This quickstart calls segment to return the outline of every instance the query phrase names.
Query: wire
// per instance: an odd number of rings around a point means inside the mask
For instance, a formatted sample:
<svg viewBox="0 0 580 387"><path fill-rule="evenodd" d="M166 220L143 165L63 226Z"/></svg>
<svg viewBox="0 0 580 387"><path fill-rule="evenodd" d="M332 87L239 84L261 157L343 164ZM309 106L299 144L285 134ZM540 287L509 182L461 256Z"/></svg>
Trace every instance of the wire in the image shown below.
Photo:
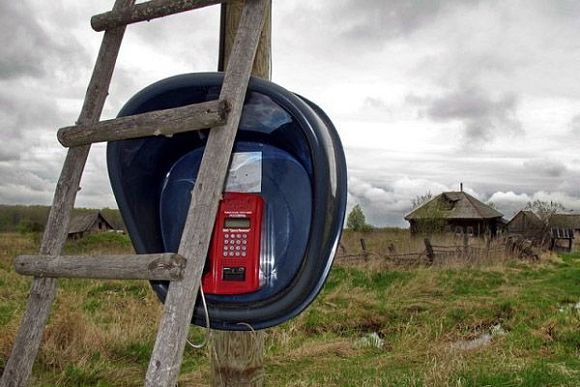
<svg viewBox="0 0 580 387"><path fill-rule="evenodd" d="M237 325L242 325L247 327L255 334L256 332L254 328L248 323L244 322L238 322Z"/></svg>
<svg viewBox="0 0 580 387"><path fill-rule="evenodd" d="M210 322L208 309L205 296L202 285L200 283L200 292L202 300L202 305L203 305L206 323L206 334L203 340L200 344L194 344L186 338L186 342L192 347L196 349L200 349L204 347L207 343L209 337L211 333L210 326Z"/></svg>

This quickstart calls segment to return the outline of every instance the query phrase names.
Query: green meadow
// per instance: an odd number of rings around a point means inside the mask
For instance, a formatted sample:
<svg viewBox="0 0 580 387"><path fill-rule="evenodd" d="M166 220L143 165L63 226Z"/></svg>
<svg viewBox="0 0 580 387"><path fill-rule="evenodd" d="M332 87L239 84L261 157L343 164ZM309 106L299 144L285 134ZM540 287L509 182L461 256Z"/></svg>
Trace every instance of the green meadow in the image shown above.
<svg viewBox="0 0 580 387"><path fill-rule="evenodd" d="M267 331L265 364L268 385L275 386L578 386L580 379L580 252L560 255L545 254L539 261L506 260L463 265L405 268L388 267L368 261L352 265L335 265L321 295L303 314L291 321ZM146 281L109 281L64 279L59 281L59 292L33 372L31 386L142 386L155 338L161 307ZM31 280L14 273L12 262L14 256L38 252L38 238L35 234L0 233L0 371L6 362L24 309ZM132 252L131 244L125 235L102 234L67 243L67 253L100 254ZM208 348L200 350L187 347L179 386L209 385ZM204 329L191 327L190 341L199 342L205 333ZM356 246L347 245L346 249L355 250Z"/></svg>

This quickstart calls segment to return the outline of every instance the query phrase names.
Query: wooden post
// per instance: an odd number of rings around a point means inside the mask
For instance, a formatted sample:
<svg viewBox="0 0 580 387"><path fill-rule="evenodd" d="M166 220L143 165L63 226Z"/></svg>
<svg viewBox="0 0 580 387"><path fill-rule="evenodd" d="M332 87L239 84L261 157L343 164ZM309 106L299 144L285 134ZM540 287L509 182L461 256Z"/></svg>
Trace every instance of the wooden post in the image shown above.
<svg viewBox="0 0 580 387"><path fill-rule="evenodd" d="M211 334L210 350L211 354L212 386L263 386L265 381L264 361L264 346L265 336L264 331L246 332L233 332L213 330ZM244 2L243 0L232 0L222 6L222 28L220 40L221 51L220 58L220 70L224 70L229 59ZM271 76L271 0L270 0L267 9L263 28L251 75L270 81Z"/></svg>
<svg viewBox="0 0 580 387"><path fill-rule="evenodd" d="M178 254L188 260L182 281L170 283L165 303L164 311L146 377L145 387L171 387L175 385L180 369L187 336L196 298L198 294L205 259L209 248L212 229L225 182L231 153L242 112L243 104L266 10L267 0L254 0L246 2L242 13L238 30L239 35L235 42L220 94L220 98L226 99L232 107L226 125L212 129L209 134L197 179L192 193L192 197L181 239Z"/></svg>
<svg viewBox="0 0 580 387"><path fill-rule="evenodd" d="M435 256L430 240L428 238L424 238L424 242L426 250L426 254L430 264L433 264Z"/></svg>
<svg viewBox="0 0 580 387"><path fill-rule="evenodd" d="M366 242L364 238L360 238L360 242L361 248L363 252L363 254L366 254L367 249L366 244Z"/></svg>

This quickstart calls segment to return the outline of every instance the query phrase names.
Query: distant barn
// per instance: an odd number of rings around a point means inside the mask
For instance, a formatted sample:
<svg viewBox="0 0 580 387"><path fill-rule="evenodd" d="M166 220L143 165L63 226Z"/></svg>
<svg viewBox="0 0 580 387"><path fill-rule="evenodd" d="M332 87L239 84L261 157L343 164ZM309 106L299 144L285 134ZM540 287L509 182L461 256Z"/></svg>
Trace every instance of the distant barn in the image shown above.
<svg viewBox="0 0 580 387"><path fill-rule="evenodd" d="M575 239L580 239L580 214L564 213L558 213L551 216L549 220L549 224L551 228L569 229L573 230L574 235Z"/></svg>
<svg viewBox="0 0 580 387"><path fill-rule="evenodd" d="M543 222L534 212L527 210L521 210L508 222L506 227L509 234L515 234L523 236L525 238L541 238L543 233L545 232L545 226Z"/></svg>
<svg viewBox="0 0 580 387"><path fill-rule="evenodd" d="M462 191L458 192L444 192L414 210L404 217L410 224L411 233L417 233L435 231L432 226L435 224L437 230L450 232L465 233L477 236L487 235L495 236L504 223L502 219L503 214L468 194Z"/></svg>
<svg viewBox="0 0 580 387"><path fill-rule="evenodd" d="M73 239L78 239L83 237L88 234L113 230L114 228L108 220L103 215L100 211L98 211L91 213L77 216L72 219L69 227L68 238Z"/></svg>
<svg viewBox="0 0 580 387"><path fill-rule="evenodd" d="M549 220L550 231L553 239L554 239L553 245L558 245L558 239L568 239L568 244L567 249L571 250L575 242L577 245L580 240L580 214L568 213L559 213L551 216Z"/></svg>

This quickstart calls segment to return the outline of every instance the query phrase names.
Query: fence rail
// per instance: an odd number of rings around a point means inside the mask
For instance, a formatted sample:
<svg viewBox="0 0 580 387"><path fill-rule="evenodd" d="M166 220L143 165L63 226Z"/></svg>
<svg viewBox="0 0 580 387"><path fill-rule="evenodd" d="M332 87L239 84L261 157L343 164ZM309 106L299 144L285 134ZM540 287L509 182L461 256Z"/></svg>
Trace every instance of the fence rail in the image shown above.
<svg viewBox="0 0 580 387"><path fill-rule="evenodd" d="M368 262L372 259L388 265L401 266L435 266L453 262L475 263L501 259L522 258L537 259L539 254L538 245L533 241L520 238L508 238L486 240L483 245L470 244L468 239L463 239L460 244L432 244L430 238L425 238L423 242L425 248L415 251L400 253L396 251L396 247L391 242L385 251L374 251L369 248L370 244L363 238L360 238L360 250L353 252L348 252L342 243L336 258L338 264L354 264Z"/></svg>

